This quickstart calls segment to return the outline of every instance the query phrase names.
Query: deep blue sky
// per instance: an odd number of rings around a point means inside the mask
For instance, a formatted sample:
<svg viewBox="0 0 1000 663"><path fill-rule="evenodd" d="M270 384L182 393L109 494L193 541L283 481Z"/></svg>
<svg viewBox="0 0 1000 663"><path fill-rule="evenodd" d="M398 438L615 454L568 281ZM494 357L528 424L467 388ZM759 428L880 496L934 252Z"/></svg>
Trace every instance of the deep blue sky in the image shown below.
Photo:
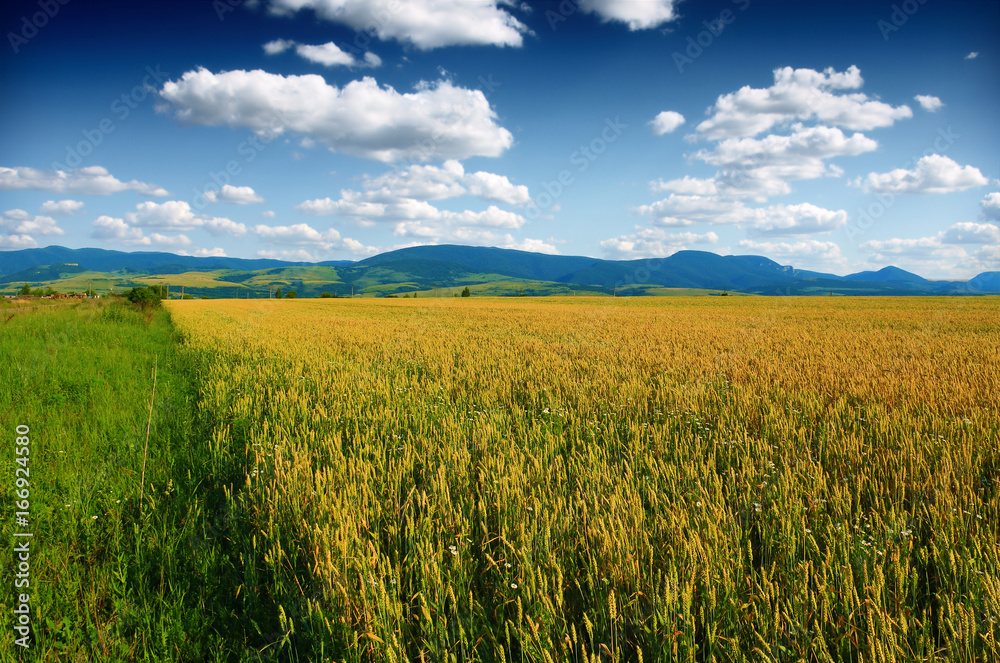
<svg viewBox="0 0 1000 663"><path fill-rule="evenodd" d="M261 0L257 2L36 2L5 2L2 15L3 147L0 159L0 250L51 245L310 259L352 258L413 244L464 243L616 258L663 256L683 248L766 255L786 265L844 273L895 264L930 277L965 278L1000 267L1000 52L1000 3L940 1L817 3L749 1L589 0L521 4L476 0ZM683 124L653 122L664 111Z"/></svg>

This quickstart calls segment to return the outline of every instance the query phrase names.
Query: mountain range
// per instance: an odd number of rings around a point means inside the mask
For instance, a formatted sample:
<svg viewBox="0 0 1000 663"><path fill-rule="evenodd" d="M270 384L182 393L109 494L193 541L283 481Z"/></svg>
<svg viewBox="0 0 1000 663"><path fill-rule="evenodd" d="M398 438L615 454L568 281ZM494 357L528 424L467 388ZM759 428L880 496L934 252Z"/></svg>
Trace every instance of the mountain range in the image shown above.
<svg viewBox="0 0 1000 663"><path fill-rule="evenodd" d="M155 252L124 252L93 248L71 249L57 246L0 253L0 290L9 294L27 283L32 287L49 286L55 289L83 289L97 283L95 289L124 288L140 284L164 284L186 288L185 294L216 297L263 296L274 288L295 289L299 296L317 296L321 293L382 295L442 291L469 286L474 294L602 294L653 295L703 291L775 295L967 295L1000 294L1000 272L984 272L967 281L930 280L893 266L842 276L784 266L762 255L722 256L704 251L681 251L663 259L607 260L589 257L550 255L508 249L452 245L433 245L399 249L356 261L331 261L315 263L221 257L197 257Z"/></svg>

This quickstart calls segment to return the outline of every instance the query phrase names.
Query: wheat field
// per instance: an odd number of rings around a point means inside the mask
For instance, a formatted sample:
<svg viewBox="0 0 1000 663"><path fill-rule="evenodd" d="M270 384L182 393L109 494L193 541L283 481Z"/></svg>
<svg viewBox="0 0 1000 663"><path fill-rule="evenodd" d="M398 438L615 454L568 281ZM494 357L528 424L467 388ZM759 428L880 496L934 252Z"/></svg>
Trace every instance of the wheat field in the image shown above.
<svg viewBox="0 0 1000 663"><path fill-rule="evenodd" d="M237 542L244 571L241 600L274 602L279 629L262 633L275 655L294 660L405 661L996 661L1000 590L998 470L1000 466L1000 302L992 298L729 298L619 299L606 298L226 301L170 301L168 307L189 351L201 358L199 409L214 423L207 465L236 462L245 468L245 479L230 488L228 516L248 521L246 540Z"/></svg>

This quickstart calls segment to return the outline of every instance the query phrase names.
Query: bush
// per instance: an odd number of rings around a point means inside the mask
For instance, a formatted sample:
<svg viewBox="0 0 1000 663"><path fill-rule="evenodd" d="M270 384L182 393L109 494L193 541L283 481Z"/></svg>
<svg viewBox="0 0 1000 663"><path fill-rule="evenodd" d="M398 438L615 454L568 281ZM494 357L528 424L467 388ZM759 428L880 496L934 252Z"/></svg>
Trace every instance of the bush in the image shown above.
<svg viewBox="0 0 1000 663"><path fill-rule="evenodd" d="M469 288L469 287L466 286L462 291L461 293L461 297L469 297L471 296L471 292Z"/></svg>
<svg viewBox="0 0 1000 663"><path fill-rule="evenodd" d="M153 286L151 287L136 287L127 292L125 296L132 303L142 309L146 309L159 307L165 294L165 289L161 286Z"/></svg>
<svg viewBox="0 0 1000 663"><path fill-rule="evenodd" d="M332 294L328 292L322 292L319 297L322 298L333 298Z"/></svg>
<svg viewBox="0 0 1000 663"><path fill-rule="evenodd" d="M285 296L285 298L293 299L297 297L297 295L296 291L289 291Z"/></svg>

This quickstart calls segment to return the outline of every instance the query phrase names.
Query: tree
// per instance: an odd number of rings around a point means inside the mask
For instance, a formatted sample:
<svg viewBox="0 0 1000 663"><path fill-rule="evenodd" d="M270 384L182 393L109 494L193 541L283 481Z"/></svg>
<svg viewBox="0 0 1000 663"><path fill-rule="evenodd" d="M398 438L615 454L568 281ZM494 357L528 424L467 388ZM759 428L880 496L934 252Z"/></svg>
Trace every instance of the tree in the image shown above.
<svg viewBox="0 0 1000 663"><path fill-rule="evenodd" d="M274 296L277 300L278 299L282 298L282 292L280 288L278 288L275 292Z"/></svg>
<svg viewBox="0 0 1000 663"><path fill-rule="evenodd" d="M466 286L462 291L461 293L461 297L469 297L471 296L471 292L468 286Z"/></svg>
<svg viewBox="0 0 1000 663"><path fill-rule="evenodd" d="M323 292L320 294L320 298L333 298L332 294L328 292Z"/></svg>
<svg viewBox="0 0 1000 663"><path fill-rule="evenodd" d="M292 290L290 292L289 290L285 296L285 298L293 299L297 297L297 295L296 291Z"/></svg>
<svg viewBox="0 0 1000 663"><path fill-rule="evenodd" d="M21 289L19 293L22 296L27 296L31 294L31 289L29 284L25 283Z"/></svg>
<svg viewBox="0 0 1000 663"><path fill-rule="evenodd" d="M141 309L145 309L154 308L160 306L165 289L159 286L149 287L140 287L133 288L126 293L126 298Z"/></svg>

